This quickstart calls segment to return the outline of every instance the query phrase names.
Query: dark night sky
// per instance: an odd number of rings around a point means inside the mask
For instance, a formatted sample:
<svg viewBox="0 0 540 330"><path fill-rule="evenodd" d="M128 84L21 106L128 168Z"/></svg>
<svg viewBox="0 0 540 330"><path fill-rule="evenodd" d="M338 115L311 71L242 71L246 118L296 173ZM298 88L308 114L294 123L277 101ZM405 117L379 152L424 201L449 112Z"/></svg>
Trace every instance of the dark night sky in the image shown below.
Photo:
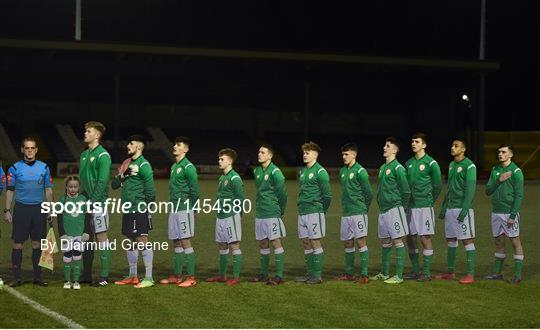
<svg viewBox="0 0 540 330"><path fill-rule="evenodd" d="M310 51L374 55L478 60L480 0L447 1L376 1L348 2L252 1L207 1L155 0L125 1L83 0L83 40L132 43L172 44L185 46L271 50ZM509 112L525 117L540 106L536 96L538 89L538 53L535 49L540 29L532 1L487 1L487 30L486 51L487 59L501 61L501 71L487 75L487 109L495 112L487 114L487 127L500 130L504 124L497 119ZM0 2L0 38L71 40L74 34L74 0L39 1L35 0L14 0ZM523 129L539 129L534 121L524 121Z"/></svg>

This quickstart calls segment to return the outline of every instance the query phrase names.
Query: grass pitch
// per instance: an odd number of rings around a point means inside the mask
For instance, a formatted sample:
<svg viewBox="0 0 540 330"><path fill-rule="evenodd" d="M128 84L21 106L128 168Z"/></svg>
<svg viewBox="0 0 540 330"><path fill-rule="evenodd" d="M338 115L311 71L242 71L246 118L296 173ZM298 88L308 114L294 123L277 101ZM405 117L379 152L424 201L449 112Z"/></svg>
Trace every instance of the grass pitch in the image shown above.
<svg viewBox="0 0 540 330"><path fill-rule="evenodd" d="M434 281L426 283L408 282L395 286L373 281L365 285L334 281L332 277L343 272L344 251L339 238L340 212L339 182L332 182L334 199L327 215L327 232L323 244L325 250L324 283L316 286L294 283L293 277L304 273L303 251L297 237L296 212L297 181L288 181L289 204L284 218L288 236L284 239L286 284L276 287L247 282L259 269L259 249L254 237L254 212L243 217L243 238L241 246L245 257L241 285L226 288L223 284L203 283L203 279L217 272L218 253L214 240L215 214L199 214L196 220L196 236L193 241L197 256L197 275L200 281L196 287L186 289L161 285L143 290L111 285L105 288L82 287L81 291L63 290L61 254L56 255L55 271L43 270L44 279L49 281L49 288L34 287L31 283L16 289L43 305L87 327L98 328L379 328L448 328L540 328L540 228L536 222L540 211L540 184L527 181L521 215L521 232L525 255L522 284L518 286L480 280L475 285L463 286L456 282ZM476 217L477 277L490 273L493 261L493 245L490 222L490 203L484 192L485 186L479 183L474 204ZM8 293L0 291L0 328L44 328L65 326L45 315L38 313ZM380 266L380 249L377 237L377 207L375 201L369 213L370 274L376 273ZM10 279L11 228L2 221L0 245L0 273L5 281ZM444 272L446 263L446 249L443 223L438 219L434 247L433 273ZM158 280L171 272L173 249L155 252L154 259L154 279ZM124 250L116 250L113 255L110 279L113 281L127 274L128 268ZM154 215L154 229L150 236L152 241L167 241L167 214ZM215 198L217 181L201 181L201 198ZM30 243L26 243L23 260L23 278L31 281ZM120 233L120 215L114 214L111 218L110 238L116 238L119 243L123 238ZM168 200L167 180L156 180L158 200ZM511 277L513 265L511 245L507 242L507 256L504 273L505 277ZM456 272L461 273L465 271L464 248L460 245ZM254 185L252 181L245 181L246 196L254 202ZM59 179L54 191L57 199L63 192ZM96 257L94 261L94 272L97 276L100 260ZM138 274L145 274L141 259ZM116 191L111 193L111 197L119 197ZM395 266L394 251L391 272ZM436 206L436 215L440 206L439 202Z"/></svg>

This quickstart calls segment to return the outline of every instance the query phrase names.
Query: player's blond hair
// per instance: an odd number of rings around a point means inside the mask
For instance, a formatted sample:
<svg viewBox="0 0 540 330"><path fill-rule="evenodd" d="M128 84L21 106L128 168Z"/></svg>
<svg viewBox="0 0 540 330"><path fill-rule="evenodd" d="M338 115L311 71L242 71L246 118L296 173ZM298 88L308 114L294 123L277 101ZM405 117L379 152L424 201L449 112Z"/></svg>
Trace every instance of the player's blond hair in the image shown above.
<svg viewBox="0 0 540 330"><path fill-rule="evenodd" d="M315 151L320 154L322 150L320 146L314 142L312 141L311 141L304 143L301 147L302 151Z"/></svg>

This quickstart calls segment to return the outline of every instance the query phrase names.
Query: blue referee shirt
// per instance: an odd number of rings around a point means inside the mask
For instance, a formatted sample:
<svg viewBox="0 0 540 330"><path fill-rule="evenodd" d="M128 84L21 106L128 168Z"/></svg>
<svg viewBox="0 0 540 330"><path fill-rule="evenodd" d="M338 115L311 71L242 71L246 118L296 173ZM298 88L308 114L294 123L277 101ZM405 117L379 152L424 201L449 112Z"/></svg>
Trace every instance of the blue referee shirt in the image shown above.
<svg viewBox="0 0 540 330"><path fill-rule="evenodd" d="M7 189L11 190L15 190L15 200L16 202L28 205L34 205L39 204L44 201L44 192L45 188L52 188L53 184L48 165L40 161L26 162L22 160L12 165L8 170L7 181Z"/></svg>
<svg viewBox="0 0 540 330"><path fill-rule="evenodd" d="M0 169L0 195L2 191L5 184L5 180L6 180L5 174L1 166Z"/></svg>

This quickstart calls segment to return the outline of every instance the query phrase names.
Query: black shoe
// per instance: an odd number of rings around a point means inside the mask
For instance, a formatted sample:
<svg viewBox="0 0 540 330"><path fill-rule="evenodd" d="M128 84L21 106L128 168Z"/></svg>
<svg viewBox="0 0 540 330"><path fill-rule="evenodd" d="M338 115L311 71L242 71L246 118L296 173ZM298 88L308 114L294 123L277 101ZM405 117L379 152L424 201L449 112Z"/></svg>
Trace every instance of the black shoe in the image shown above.
<svg viewBox="0 0 540 330"><path fill-rule="evenodd" d="M84 279L78 282L81 284L91 284L93 283L91 279Z"/></svg>
<svg viewBox="0 0 540 330"><path fill-rule="evenodd" d="M48 283L41 280L35 280L34 279L33 284L36 285L44 287L48 287Z"/></svg>
<svg viewBox="0 0 540 330"><path fill-rule="evenodd" d="M15 280L13 281L8 284L10 288L11 287L18 287L22 285L22 284L21 280Z"/></svg>
<svg viewBox="0 0 540 330"><path fill-rule="evenodd" d="M520 277L516 277L515 274L512 278L512 279L507 280L508 283L513 284L520 284L522 280L521 279Z"/></svg>
<svg viewBox="0 0 540 330"><path fill-rule="evenodd" d="M250 282L267 282L269 278L268 277L268 276L263 274L259 274L250 280Z"/></svg>
<svg viewBox="0 0 540 330"><path fill-rule="evenodd" d="M403 277L404 280L417 280L420 276L419 274L414 272L409 272L411 273L404 274Z"/></svg>
<svg viewBox="0 0 540 330"><path fill-rule="evenodd" d="M108 285L108 279L106 278L100 278L99 281L93 283L92 286L95 287L104 287Z"/></svg>
<svg viewBox="0 0 540 330"><path fill-rule="evenodd" d="M431 281L431 279L432 279L430 275L427 275L422 273L422 274L419 275L417 279L418 282L424 282Z"/></svg>
<svg viewBox="0 0 540 330"><path fill-rule="evenodd" d="M503 280L503 275L499 273L493 273L495 274L491 274L484 277L485 280Z"/></svg>
<svg viewBox="0 0 540 330"><path fill-rule="evenodd" d="M322 278L318 277L312 277L304 283L309 284L319 284L323 283L323 282Z"/></svg>
<svg viewBox="0 0 540 330"><path fill-rule="evenodd" d="M275 276L275 278L273 279L268 279L266 283L268 285L279 285L283 283L284 282L282 278L279 276Z"/></svg>

